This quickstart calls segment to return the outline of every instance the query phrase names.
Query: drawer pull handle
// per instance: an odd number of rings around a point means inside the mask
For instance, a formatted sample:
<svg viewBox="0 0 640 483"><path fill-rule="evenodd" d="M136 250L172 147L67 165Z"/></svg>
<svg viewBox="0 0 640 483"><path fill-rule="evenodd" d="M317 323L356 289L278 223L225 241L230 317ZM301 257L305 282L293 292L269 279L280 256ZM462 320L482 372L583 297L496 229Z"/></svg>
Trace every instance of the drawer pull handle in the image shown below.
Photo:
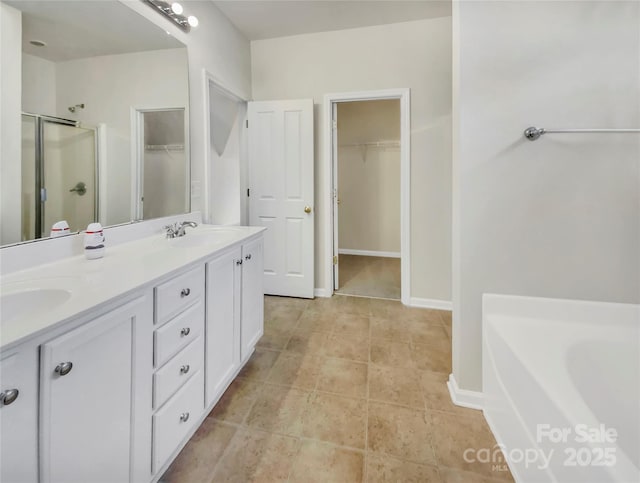
<svg viewBox="0 0 640 483"><path fill-rule="evenodd" d="M186 327L181 329L181 336L188 336L190 333L190 328L188 327Z"/></svg>
<svg viewBox="0 0 640 483"><path fill-rule="evenodd" d="M10 389L0 393L0 405L4 405L4 406L12 404L17 399L19 394L19 390L17 389Z"/></svg>
<svg viewBox="0 0 640 483"><path fill-rule="evenodd" d="M190 414L189 412L185 412L180 415L180 421L183 422L187 422L190 416Z"/></svg>
<svg viewBox="0 0 640 483"><path fill-rule="evenodd" d="M64 376L70 373L73 367L73 363L71 362L64 362L60 364L55 368L55 372L61 376Z"/></svg>
<svg viewBox="0 0 640 483"><path fill-rule="evenodd" d="M240 260L236 260L236 265L242 265L243 262L242 259L238 259Z"/></svg>
<svg viewBox="0 0 640 483"><path fill-rule="evenodd" d="M190 369L190 365L186 364L188 365L185 365L181 366L180 371L181 374L186 374L188 373Z"/></svg>
<svg viewBox="0 0 640 483"><path fill-rule="evenodd" d="M249 254L245 256L245 260L251 260L252 256L253 255Z"/></svg>
<svg viewBox="0 0 640 483"><path fill-rule="evenodd" d="M184 288L186 289L182 289L181 293L181 297L186 297L190 295L190 288Z"/></svg>

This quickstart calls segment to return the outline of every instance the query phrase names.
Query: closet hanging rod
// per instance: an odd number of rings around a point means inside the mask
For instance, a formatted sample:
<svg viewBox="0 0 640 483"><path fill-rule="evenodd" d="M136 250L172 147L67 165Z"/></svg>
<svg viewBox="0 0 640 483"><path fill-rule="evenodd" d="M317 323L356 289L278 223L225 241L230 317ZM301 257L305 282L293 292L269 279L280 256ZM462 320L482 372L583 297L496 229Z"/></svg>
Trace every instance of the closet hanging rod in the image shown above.
<svg viewBox="0 0 640 483"><path fill-rule="evenodd" d="M544 134L551 133L640 133L640 129L554 129L538 128L533 126L525 129L524 136L531 141L535 141Z"/></svg>

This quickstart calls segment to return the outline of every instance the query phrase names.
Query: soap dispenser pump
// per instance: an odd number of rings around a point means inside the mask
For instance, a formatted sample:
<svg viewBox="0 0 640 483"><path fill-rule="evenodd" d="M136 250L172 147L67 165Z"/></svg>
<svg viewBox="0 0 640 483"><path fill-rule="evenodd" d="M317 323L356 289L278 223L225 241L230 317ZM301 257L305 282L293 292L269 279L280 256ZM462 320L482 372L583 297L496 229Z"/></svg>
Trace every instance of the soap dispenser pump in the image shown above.
<svg viewBox="0 0 640 483"><path fill-rule="evenodd" d="M84 239L84 249L86 258L90 260L94 259L103 258L105 251L105 238L103 233L103 229L100 223L90 223L87 228Z"/></svg>

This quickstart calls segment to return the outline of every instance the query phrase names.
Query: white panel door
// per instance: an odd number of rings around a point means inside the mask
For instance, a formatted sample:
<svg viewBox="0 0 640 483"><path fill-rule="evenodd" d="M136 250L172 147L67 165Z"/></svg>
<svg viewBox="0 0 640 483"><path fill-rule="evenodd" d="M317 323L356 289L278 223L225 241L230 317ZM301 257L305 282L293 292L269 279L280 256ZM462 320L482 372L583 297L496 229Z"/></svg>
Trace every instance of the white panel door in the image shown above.
<svg viewBox="0 0 640 483"><path fill-rule="evenodd" d="M250 225L267 227L264 237L264 289L266 294L310 298L314 297L314 195L313 100L297 100L249 102L248 107L249 133L249 179L250 195L249 199Z"/></svg>

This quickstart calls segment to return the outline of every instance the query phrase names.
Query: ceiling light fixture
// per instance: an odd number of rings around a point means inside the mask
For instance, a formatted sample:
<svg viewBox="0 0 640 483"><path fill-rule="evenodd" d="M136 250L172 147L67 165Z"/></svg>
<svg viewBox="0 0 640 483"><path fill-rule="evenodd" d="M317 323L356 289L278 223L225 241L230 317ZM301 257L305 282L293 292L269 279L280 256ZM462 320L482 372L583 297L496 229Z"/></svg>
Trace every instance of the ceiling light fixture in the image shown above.
<svg viewBox="0 0 640 483"><path fill-rule="evenodd" d="M32 45L38 47L42 47L46 46L46 43L40 40L35 40L35 39L28 42ZM197 21L196 24L197 26Z"/></svg>
<svg viewBox="0 0 640 483"><path fill-rule="evenodd" d="M189 32L192 27L194 28L198 26L199 22L196 16L191 15L187 17L182 14L184 10L183 6L179 3L175 2L169 3L162 0L141 0L150 6L177 25L182 30L185 32Z"/></svg>

